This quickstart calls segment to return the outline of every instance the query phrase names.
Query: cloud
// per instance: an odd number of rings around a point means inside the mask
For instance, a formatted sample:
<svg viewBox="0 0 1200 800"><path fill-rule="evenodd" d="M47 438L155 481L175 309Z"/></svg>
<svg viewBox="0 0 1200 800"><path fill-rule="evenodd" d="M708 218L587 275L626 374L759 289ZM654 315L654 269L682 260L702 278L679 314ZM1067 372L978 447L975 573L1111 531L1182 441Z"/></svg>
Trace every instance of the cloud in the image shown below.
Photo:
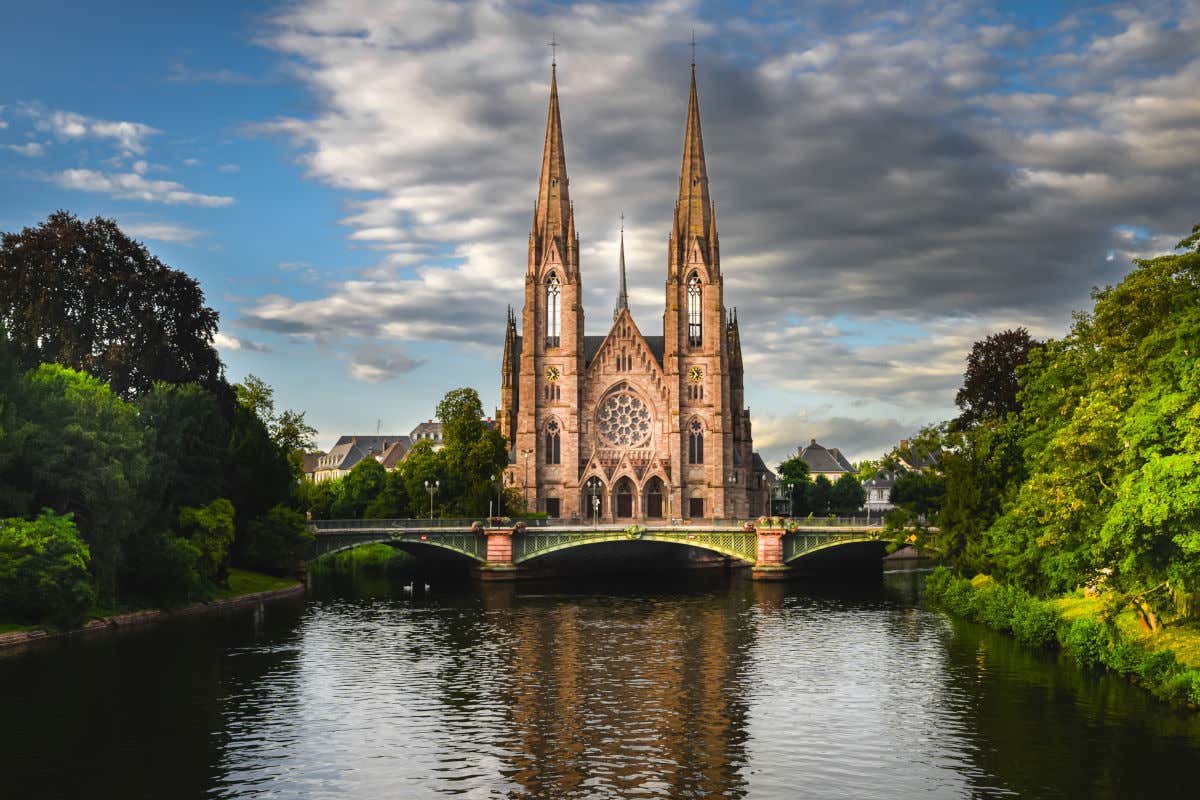
<svg viewBox="0 0 1200 800"><path fill-rule="evenodd" d="M195 70L180 62L172 62L169 67L166 81L174 83L210 83L230 85L255 85L269 83L271 79L249 75L226 68L221 68L210 70Z"/></svg>
<svg viewBox="0 0 1200 800"><path fill-rule="evenodd" d="M121 221L121 227L126 233L137 238L180 244L192 244L198 239L206 235L206 233L179 223L156 221L130 222Z"/></svg>
<svg viewBox="0 0 1200 800"><path fill-rule="evenodd" d="M186 166L192 167L200 164L201 163L199 159L192 157L183 159L182 163Z"/></svg>
<svg viewBox="0 0 1200 800"><path fill-rule="evenodd" d="M392 344L373 343L359 348L350 356L347 372L352 378L374 384L393 379L416 369L425 363L424 359L413 359Z"/></svg>
<svg viewBox="0 0 1200 800"><path fill-rule="evenodd" d="M71 169L52 175L51 180L62 188L80 191L106 193L116 198L137 200L174 205L188 205L206 207L221 207L233 204L234 198L227 196L206 195L187 191L183 185L172 181L148 180L138 173L107 173L86 169Z"/></svg>
<svg viewBox="0 0 1200 800"><path fill-rule="evenodd" d="M34 120L35 129L51 133L61 140L99 139L113 141L125 155L142 154L145 150L145 139L162 131L142 123L123 121L101 120L73 112L57 110L47 110L37 105L26 105L23 110Z"/></svg>
<svg viewBox="0 0 1200 800"><path fill-rule="evenodd" d="M234 351L270 352L270 348L266 345L219 331L213 336L213 344L219 350Z"/></svg>
<svg viewBox="0 0 1200 800"><path fill-rule="evenodd" d="M45 154L45 148L43 144L36 142L29 142L22 145L5 145L6 148L26 157L39 157Z"/></svg>
<svg viewBox="0 0 1200 800"><path fill-rule="evenodd" d="M709 27L693 2L674 0L614 6L583 3L535 10L486 2L372 4L306 0L276 16L266 39L292 66L313 100L312 114L277 117L255 128L290 141L308 177L345 193L347 240L381 255L374 268L330 285L323 297L266 295L245 307L246 324L330 342L344 336L447 341L498 349L505 304L523 302L524 253L541 154L548 78L544 55L527 43L554 30L573 32L560 54L559 85L572 197L576 205L589 333L603 332L615 285L616 218L623 210L635 318L651 334L661 317L664 246L675 194L687 87L687 40L694 25L702 47L697 71L712 193L718 204L726 304L740 307L748 373L765 386L870 399L906 410L947 408L972 340L981 333L1018 323L1052 332L1066 326L1070 309L1087 305L1089 288L1119 279L1130 244L1116 233L1123 224L1175 238L1192 227L1195 176L1200 173L1200 104L1196 100L1200 16L1188 5L1090 12L1089 22L1050 31L1026 28L999 12L981 25L975 7L930 2L902 12L807 16L803 31L765 16L743 16ZM837 316L868 326L887 319L911 326L894 341L872 341L849 335L804 336Z"/></svg>
<svg viewBox="0 0 1200 800"><path fill-rule="evenodd" d="M223 164L218 167L218 171L222 173L237 173L240 169L240 165L229 163L231 164Z"/></svg>
<svg viewBox="0 0 1200 800"><path fill-rule="evenodd" d="M877 458L894 448L902 438L908 438L919 431L923 423L915 421L906 422L891 418L858 418L836 415L828 416L832 409L822 408L812 412L802 411L781 415L761 415L754 422L754 445L772 469L782 461L796 455L796 448L814 439L826 447L839 449L852 461Z"/></svg>

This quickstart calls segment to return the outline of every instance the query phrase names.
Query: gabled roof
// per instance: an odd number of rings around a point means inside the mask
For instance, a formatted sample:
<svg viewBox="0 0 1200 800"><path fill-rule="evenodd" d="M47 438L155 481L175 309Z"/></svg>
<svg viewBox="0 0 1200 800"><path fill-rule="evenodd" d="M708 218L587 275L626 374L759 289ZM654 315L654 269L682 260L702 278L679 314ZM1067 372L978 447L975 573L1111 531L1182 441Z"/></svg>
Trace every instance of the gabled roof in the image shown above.
<svg viewBox="0 0 1200 800"><path fill-rule="evenodd" d="M777 479L777 476L767 466L758 452L757 451L753 453L753 468L755 472L763 472L767 477L768 482L774 483Z"/></svg>
<svg viewBox="0 0 1200 800"><path fill-rule="evenodd" d="M864 488L891 488L895 486L897 473L889 470L879 470L873 477L863 482Z"/></svg>
<svg viewBox="0 0 1200 800"><path fill-rule="evenodd" d="M400 435L342 435L328 453L318 458L318 470L348 470L353 468L357 463L370 454L381 453L389 446L398 441L408 442L408 437Z"/></svg>
<svg viewBox="0 0 1200 800"><path fill-rule="evenodd" d="M409 433L413 441L426 438L437 440L442 439L442 423L431 419L420 423Z"/></svg>
<svg viewBox="0 0 1200 800"><path fill-rule="evenodd" d="M326 455L323 451L301 454L301 471L305 474L312 474L318 467L320 458Z"/></svg>
<svg viewBox="0 0 1200 800"><path fill-rule="evenodd" d="M803 448L799 454L799 458L807 464L811 473L851 473L855 472L853 467L837 448L827 449L812 439L809 445Z"/></svg>
<svg viewBox="0 0 1200 800"><path fill-rule="evenodd" d="M584 345L585 365L589 365L598 352L607 335L601 336L588 335L584 337ZM642 336L648 347L661 369L663 362L663 357L665 346L665 338L661 336Z"/></svg>
<svg viewBox="0 0 1200 800"><path fill-rule="evenodd" d="M380 454L377 457L380 462L385 469L393 469L405 459L411 447L408 437L403 437L402 439L392 443Z"/></svg>

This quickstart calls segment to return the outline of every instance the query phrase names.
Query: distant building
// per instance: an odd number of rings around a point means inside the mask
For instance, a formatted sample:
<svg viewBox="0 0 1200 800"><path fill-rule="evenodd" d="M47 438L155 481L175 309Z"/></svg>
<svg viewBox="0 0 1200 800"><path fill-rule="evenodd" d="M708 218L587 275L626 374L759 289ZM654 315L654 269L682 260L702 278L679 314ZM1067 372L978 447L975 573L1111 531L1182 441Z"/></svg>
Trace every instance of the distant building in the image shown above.
<svg viewBox="0 0 1200 800"><path fill-rule="evenodd" d="M345 435L340 438L327 454L320 456L317 466L312 475L313 480L319 482L341 477L347 474L364 458L380 455L399 442L404 442L406 453L411 444L408 436L394 435Z"/></svg>
<svg viewBox="0 0 1200 800"><path fill-rule="evenodd" d="M856 474L854 467L844 456L838 448L826 448L818 443L812 438L809 445L798 450L798 458L808 466L811 478L815 481L819 476L823 476L833 484L845 474Z"/></svg>
<svg viewBox="0 0 1200 800"><path fill-rule="evenodd" d="M301 470L302 474L311 479L319 466L320 458L326 455L322 450L317 452L301 454Z"/></svg>
<svg viewBox="0 0 1200 800"><path fill-rule="evenodd" d="M443 445L443 426L441 422L435 422L432 418L426 421L418 424L410 433L411 443L414 444L420 441L429 441L432 445L434 450L440 450Z"/></svg>
<svg viewBox="0 0 1200 800"><path fill-rule="evenodd" d="M871 478L863 482L864 489L866 496L865 507L868 511L881 513L892 510L895 506L891 501L891 493L896 484L896 480L900 473L896 471L881 469Z"/></svg>
<svg viewBox="0 0 1200 800"><path fill-rule="evenodd" d="M390 471L396 469L406 458L411 449L411 439L408 437L401 437L398 440L392 443L383 451L375 455L376 458L384 468Z"/></svg>
<svg viewBox="0 0 1200 800"><path fill-rule="evenodd" d="M937 469L942 453L940 447L928 453L919 450L911 444L909 440L905 439L900 441L899 445L892 454L899 467L909 472L927 469Z"/></svg>

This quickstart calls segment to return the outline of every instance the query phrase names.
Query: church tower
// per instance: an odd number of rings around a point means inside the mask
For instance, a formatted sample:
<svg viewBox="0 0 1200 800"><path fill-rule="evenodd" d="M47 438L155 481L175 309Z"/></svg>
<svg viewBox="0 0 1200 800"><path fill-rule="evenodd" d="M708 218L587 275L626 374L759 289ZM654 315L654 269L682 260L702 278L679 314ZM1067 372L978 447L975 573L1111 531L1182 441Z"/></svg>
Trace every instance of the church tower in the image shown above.
<svg viewBox="0 0 1200 800"><path fill-rule="evenodd" d="M531 509L546 506L538 500L548 487L560 487L577 479L580 377L584 364L584 323L578 240L569 189L555 68L553 64L540 180L529 240L517 383L513 400L515 437L504 431L513 445L514 482L521 487L528 486L528 502Z"/></svg>
<svg viewBox="0 0 1200 800"><path fill-rule="evenodd" d="M710 195L695 72L693 63L684 137L679 187L668 244L668 257L664 319L664 369L678 399L677 430L672 431L678 442L679 463L673 466L682 479L680 507L688 517L729 517L746 514L744 476L734 444L734 417L740 416L740 407L731 407L730 353L715 210Z"/></svg>

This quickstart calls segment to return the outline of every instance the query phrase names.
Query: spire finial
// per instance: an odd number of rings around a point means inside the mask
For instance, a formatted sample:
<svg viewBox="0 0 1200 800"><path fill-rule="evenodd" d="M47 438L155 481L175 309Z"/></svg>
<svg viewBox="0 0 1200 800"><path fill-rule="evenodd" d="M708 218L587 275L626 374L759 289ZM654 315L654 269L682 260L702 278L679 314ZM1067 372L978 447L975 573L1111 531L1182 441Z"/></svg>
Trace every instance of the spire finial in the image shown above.
<svg viewBox="0 0 1200 800"><path fill-rule="evenodd" d="M556 39L556 34L552 33L551 40L546 45L552 49L552 70L556 68L556 50L559 44Z"/></svg>
<svg viewBox="0 0 1200 800"><path fill-rule="evenodd" d="M623 230L624 215L622 211L621 216L619 258L619 273L618 294L614 309L613 318L616 319L620 316L621 311L628 308L628 296L626 276Z"/></svg>
<svg viewBox="0 0 1200 800"><path fill-rule="evenodd" d="M691 40L690 44L691 50L691 67L694 74L696 63L696 45L695 30L693 26L691 34Z"/></svg>

